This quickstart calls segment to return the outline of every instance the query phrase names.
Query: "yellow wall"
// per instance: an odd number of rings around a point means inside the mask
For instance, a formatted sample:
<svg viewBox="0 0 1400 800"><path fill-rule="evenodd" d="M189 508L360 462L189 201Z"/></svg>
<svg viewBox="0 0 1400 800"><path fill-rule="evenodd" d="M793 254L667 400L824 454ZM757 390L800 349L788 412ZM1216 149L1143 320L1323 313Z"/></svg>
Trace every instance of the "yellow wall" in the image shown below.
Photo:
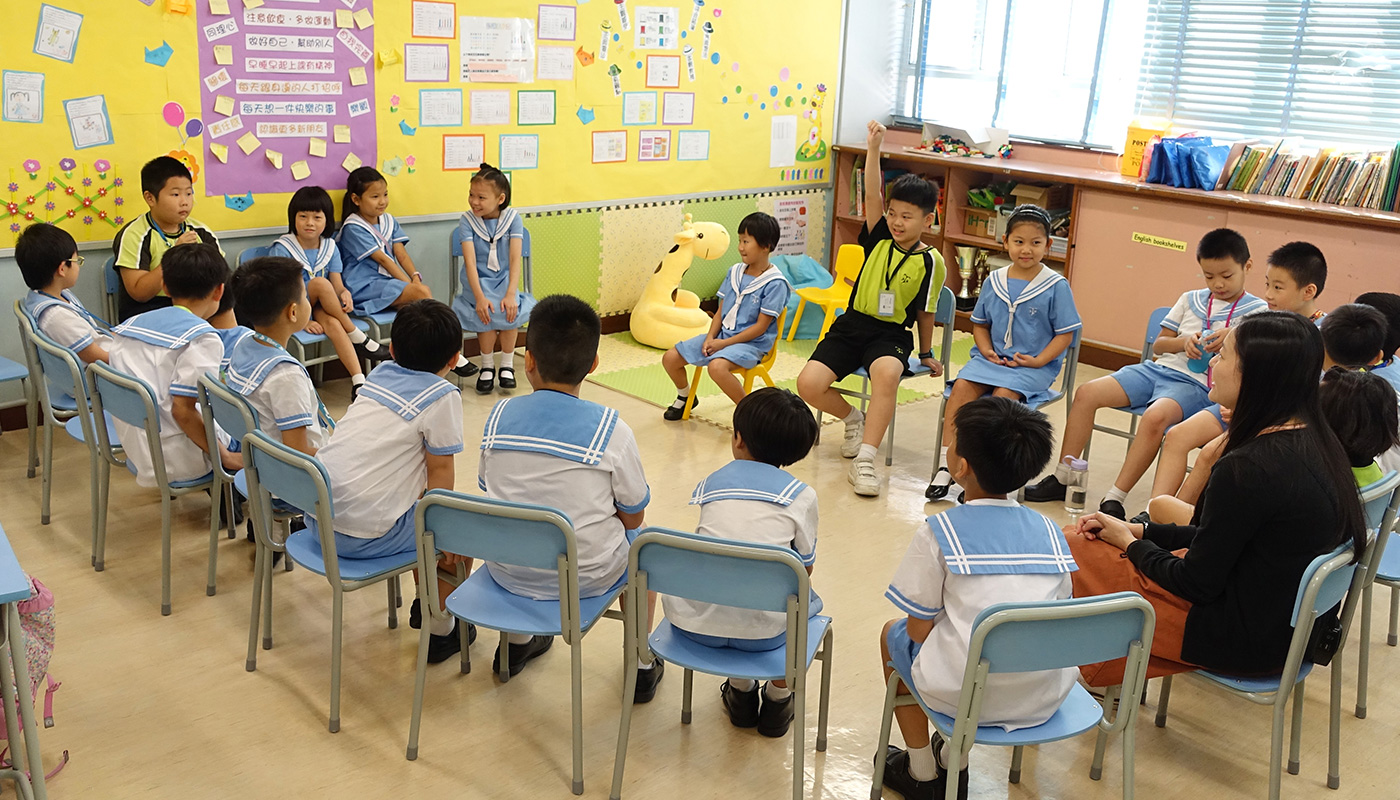
<svg viewBox="0 0 1400 800"><path fill-rule="evenodd" d="M392 210L398 216L464 211L468 173L440 171L443 133L485 133L487 162L498 162L500 133L540 133L540 169L513 173L517 206L546 205L826 182L827 159L796 163L797 177L769 167L770 118L777 113L798 115L798 145L804 142L813 121L802 117L822 83L828 88L820 118L823 140L830 141L839 60L840 0L768 3L757 0L709 0L701 16L715 25L711 49L721 55L720 64L698 63L694 85L682 74L680 91L696 91L695 128L711 131L709 162L638 163L638 127L630 127L628 163L592 165L590 131L621 129L621 97L614 97L607 64L620 64L624 91L647 90L636 63L648 53L678 54L682 51L633 51L631 32L621 33L613 2L594 0L577 5L578 39L570 46L596 53L602 19L623 37L613 44L609 62L575 67L575 80L512 84L404 84L402 63L376 68L378 164L396 156L415 159L414 171L391 178ZM96 218L99 210L129 219L145 210L139 191L139 166L151 157L181 148L181 131L162 120L162 105L176 100L194 117L200 107L196 16L166 13L164 0L147 7L137 0L55 0L54 4L85 16L72 65L32 53L40 0L6 0L5 25L0 28L0 67L46 74L43 124L0 123L0 201L21 204L17 218L0 204L0 247L12 244L11 223L25 224L24 210L34 210L37 219L63 219L63 212L78 203L55 189L55 210L46 212L42 195L30 206L24 200L54 178L93 196L93 207L62 223L79 241L110 240L116 228ZM471 88L555 89L557 124L548 127L418 128L418 88L462 88L468 118ZM217 230L275 226L285 220L286 195L256 195L254 207L240 213L226 208L221 197L205 198L199 181L195 217ZM63 110L63 99L105 94L115 144L74 151ZM436 43L446 40L411 39L410 0L379 0L373 4L375 50L400 49L405 42ZM458 15L536 17L537 2L457 0ZM164 68L144 62L144 47L159 48L166 41L175 52ZM682 31L688 27L691 0L652 0L657 5L679 6ZM184 145L202 163L209 158L202 135ZM60 159L72 157L79 164L70 180L57 170ZM105 158L114 166L106 181L98 178L91 164ZM38 179L30 179L21 165L31 157L42 164ZM580 105L593 110L596 120L585 126L575 114ZM400 120L418 129L413 137L400 132ZM699 31L681 42L694 43L699 62ZM241 14L243 0L228 0L235 15ZM389 100L396 94L402 101L393 112ZM105 197L94 196L102 185L111 187ZM123 186L111 188L113 176L122 178ZM634 17L637 0L627 0ZM454 66L458 44L451 42Z"/></svg>

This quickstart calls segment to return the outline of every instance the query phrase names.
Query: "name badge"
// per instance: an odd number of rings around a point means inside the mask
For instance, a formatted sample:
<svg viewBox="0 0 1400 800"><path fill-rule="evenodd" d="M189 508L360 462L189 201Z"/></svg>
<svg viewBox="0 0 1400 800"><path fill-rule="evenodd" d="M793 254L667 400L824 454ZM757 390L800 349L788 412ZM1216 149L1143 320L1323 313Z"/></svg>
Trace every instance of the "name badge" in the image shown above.
<svg viewBox="0 0 1400 800"><path fill-rule="evenodd" d="M878 296L878 310L877 312L879 316L893 316L895 309L895 293L888 291L881 291Z"/></svg>

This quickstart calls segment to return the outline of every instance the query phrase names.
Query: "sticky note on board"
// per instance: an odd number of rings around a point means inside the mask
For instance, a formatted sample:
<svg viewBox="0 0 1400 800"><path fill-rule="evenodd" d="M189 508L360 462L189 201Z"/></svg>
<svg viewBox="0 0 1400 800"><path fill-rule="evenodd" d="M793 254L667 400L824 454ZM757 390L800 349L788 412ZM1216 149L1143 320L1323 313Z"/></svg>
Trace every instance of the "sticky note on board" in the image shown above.
<svg viewBox="0 0 1400 800"><path fill-rule="evenodd" d="M260 140L251 132L247 132L237 140L237 144L245 155L249 155L258 148L261 144Z"/></svg>
<svg viewBox="0 0 1400 800"><path fill-rule="evenodd" d="M359 29L365 29L374 26L374 20L368 8L362 8L353 12L353 18L355 23Z"/></svg>
<svg viewBox="0 0 1400 800"><path fill-rule="evenodd" d="M325 157L327 154L327 145L326 140L312 137L309 141L309 155L317 157Z"/></svg>
<svg viewBox="0 0 1400 800"><path fill-rule="evenodd" d="M231 45L214 45L214 58L217 65L227 66L233 64L233 50Z"/></svg>
<svg viewBox="0 0 1400 800"><path fill-rule="evenodd" d="M177 14L189 14L192 10L188 0L168 0L167 5L167 9L168 13Z"/></svg>
<svg viewBox="0 0 1400 800"><path fill-rule="evenodd" d="M229 151L227 145L216 143L210 144L210 149L213 155L222 163L227 163Z"/></svg>
<svg viewBox="0 0 1400 800"><path fill-rule="evenodd" d="M352 86L360 86L367 84L367 75L365 67L352 67L349 71L349 78Z"/></svg>
<svg viewBox="0 0 1400 800"><path fill-rule="evenodd" d="M228 0L209 0L209 6L211 15L217 15L221 16L230 14L230 9Z"/></svg>
<svg viewBox="0 0 1400 800"><path fill-rule="evenodd" d="M226 96L217 96L214 105L214 110L219 114L226 116L231 116L235 109L235 103L234 98Z"/></svg>
<svg viewBox="0 0 1400 800"><path fill-rule="evenodd" d="M307 161L304 160L293 163L290 168L293 178L298 181L303 180L310 176L311 171Z"/></svg>
<svg viewBox="0 0 1400 800"><path fill-rule="evenodd" d="M361 159L352 152L348 154L342 162L342 166L347 172L351 172L363 165Z"/></svg>
<svg viewBox="0 0 1400 800"><path fill-rule="evenodd" d="M336 28L352 28L354 24L352 11L346 9L336 9L335 14Z"/></svg>
<svg viewBox="0 0 1400 800"><path fill-rule="evenodd" d="M349 143L351 139L350 125L338 124L334 126L334 141L337 143Z"/></svg>
<svg viewBox="0 0 1400 800"><path fill-rule="evenodd" d="M401 62L401 58L397 49L390 48L378 51L378 59L380 66L397 64Z"/></svg>
<svg viewBox="0 0 1400 800"><path fill-rule="evenodd" d="M275 169L281 170L283 163L283 157L280 152L269 149L264 151L267 159Z"/></svg>
<svg viewBox="0 0 1400 800"><path fill-rule="evenodd" d="M244 0L244 8L249 10L258 8L264 5L264 0Z"/></svg>

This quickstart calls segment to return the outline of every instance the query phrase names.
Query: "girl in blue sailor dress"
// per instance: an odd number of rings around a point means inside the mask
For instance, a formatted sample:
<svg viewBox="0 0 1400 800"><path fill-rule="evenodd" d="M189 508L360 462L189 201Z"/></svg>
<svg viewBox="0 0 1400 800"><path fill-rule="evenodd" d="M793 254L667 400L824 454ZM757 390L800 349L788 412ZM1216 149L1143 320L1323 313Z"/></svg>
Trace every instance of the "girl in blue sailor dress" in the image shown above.
<svg viewBox="0 0 1400 800"><path fill-rule="evenodd" d="M405 248L409 239L397 222L387 211L389 203L387 183L383 175L371 167L359 167L349 174L343 202L342 227L337 237L343 268L342 278L353 298L355 312L359 315L369 315L431 297L431 291L423 282Z"/></svg>
<svg viewBox="0 0 1400 800"><path fill-rule="evenodd" d="M1050 245L1052 222L1048 213L1036 205L1018 205L1008 221L1005 245L1013 264L993 272L984 283L971 317L975 344L969 362L958 371L945 402L943 442L950 440L955 414L965 404L989 393L1036 405L1050 399L1050 386L1059 374L1064 354L1082 326L1067 279L1041 263ZM931 501L945 498L954 482L947 468L946 445L939 454L939 466L929 491Z"/></svg>
<svg viewBox="0 0 1400 800"><path fill-rule="evenodd" d="M738 248L742 262L731 267L719 288L720 310L713 317L709 332L681 341L663 355L663 366L679 392L677 398L663 413L664 419L674 421L682 418L689 393L687 365L706 366L713 381L736 404L745 397L743 386L735 374L736 370L753 368L772 350L779 334L777 319L786 308L792 288L783 273L768 259L778 242L780 227L775 218L763 212L754 212L740 221ZM699 403L698 397L691 405L692 409Z"/></svg>
<svg viewBox="0 0 1400 800"><path fill-rule="evenodd" d="M476 334L482 362L476 388L479 394L491 393L498 372L500 387L506 391L517 386L512 360L519 329L527 323L536 300L521 290L524 225L518 213L510 207L511 188L505 173L485 163L471 179L469 194L470 211L462 215L459 225L464 261L460 281L461 289L452 302L463 329Z"/></svg>

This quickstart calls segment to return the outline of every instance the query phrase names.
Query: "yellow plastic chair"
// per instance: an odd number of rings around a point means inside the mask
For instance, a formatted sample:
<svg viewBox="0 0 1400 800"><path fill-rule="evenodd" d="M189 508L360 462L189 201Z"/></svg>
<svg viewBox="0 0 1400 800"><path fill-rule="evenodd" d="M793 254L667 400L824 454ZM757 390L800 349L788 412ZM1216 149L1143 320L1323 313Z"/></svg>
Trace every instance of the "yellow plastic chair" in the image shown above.
<svg viewBox="0 0 1400 800"><path fill-rule="evenodd" d="M828 288L802 288L794 290L799 299L792 327L788 332L787 341L793 341L797 327L806 304L811 303L823 309L825 315L818 339L824 338L839 311L844 311L848 306L851 293L864 262L865 254L862 246L849 244L839 248L836 260L834 283Z"/></svg>
<svg viewBox="0 0 1400 800"><path fill-rule="evenodd" d="M770 387L777 385L768 373L776 360L778 352L778 339L775 339L773 346L763 358L752 368L743 369L736 371L742 381L743 389L746 394L751 391L755 378L760 378ZM681 419L688 420L696 398L701 379L708 372L705 366L695 366L687 398ZM776 321L778 333L781 333L787 312L785 308Z"/></svg>

